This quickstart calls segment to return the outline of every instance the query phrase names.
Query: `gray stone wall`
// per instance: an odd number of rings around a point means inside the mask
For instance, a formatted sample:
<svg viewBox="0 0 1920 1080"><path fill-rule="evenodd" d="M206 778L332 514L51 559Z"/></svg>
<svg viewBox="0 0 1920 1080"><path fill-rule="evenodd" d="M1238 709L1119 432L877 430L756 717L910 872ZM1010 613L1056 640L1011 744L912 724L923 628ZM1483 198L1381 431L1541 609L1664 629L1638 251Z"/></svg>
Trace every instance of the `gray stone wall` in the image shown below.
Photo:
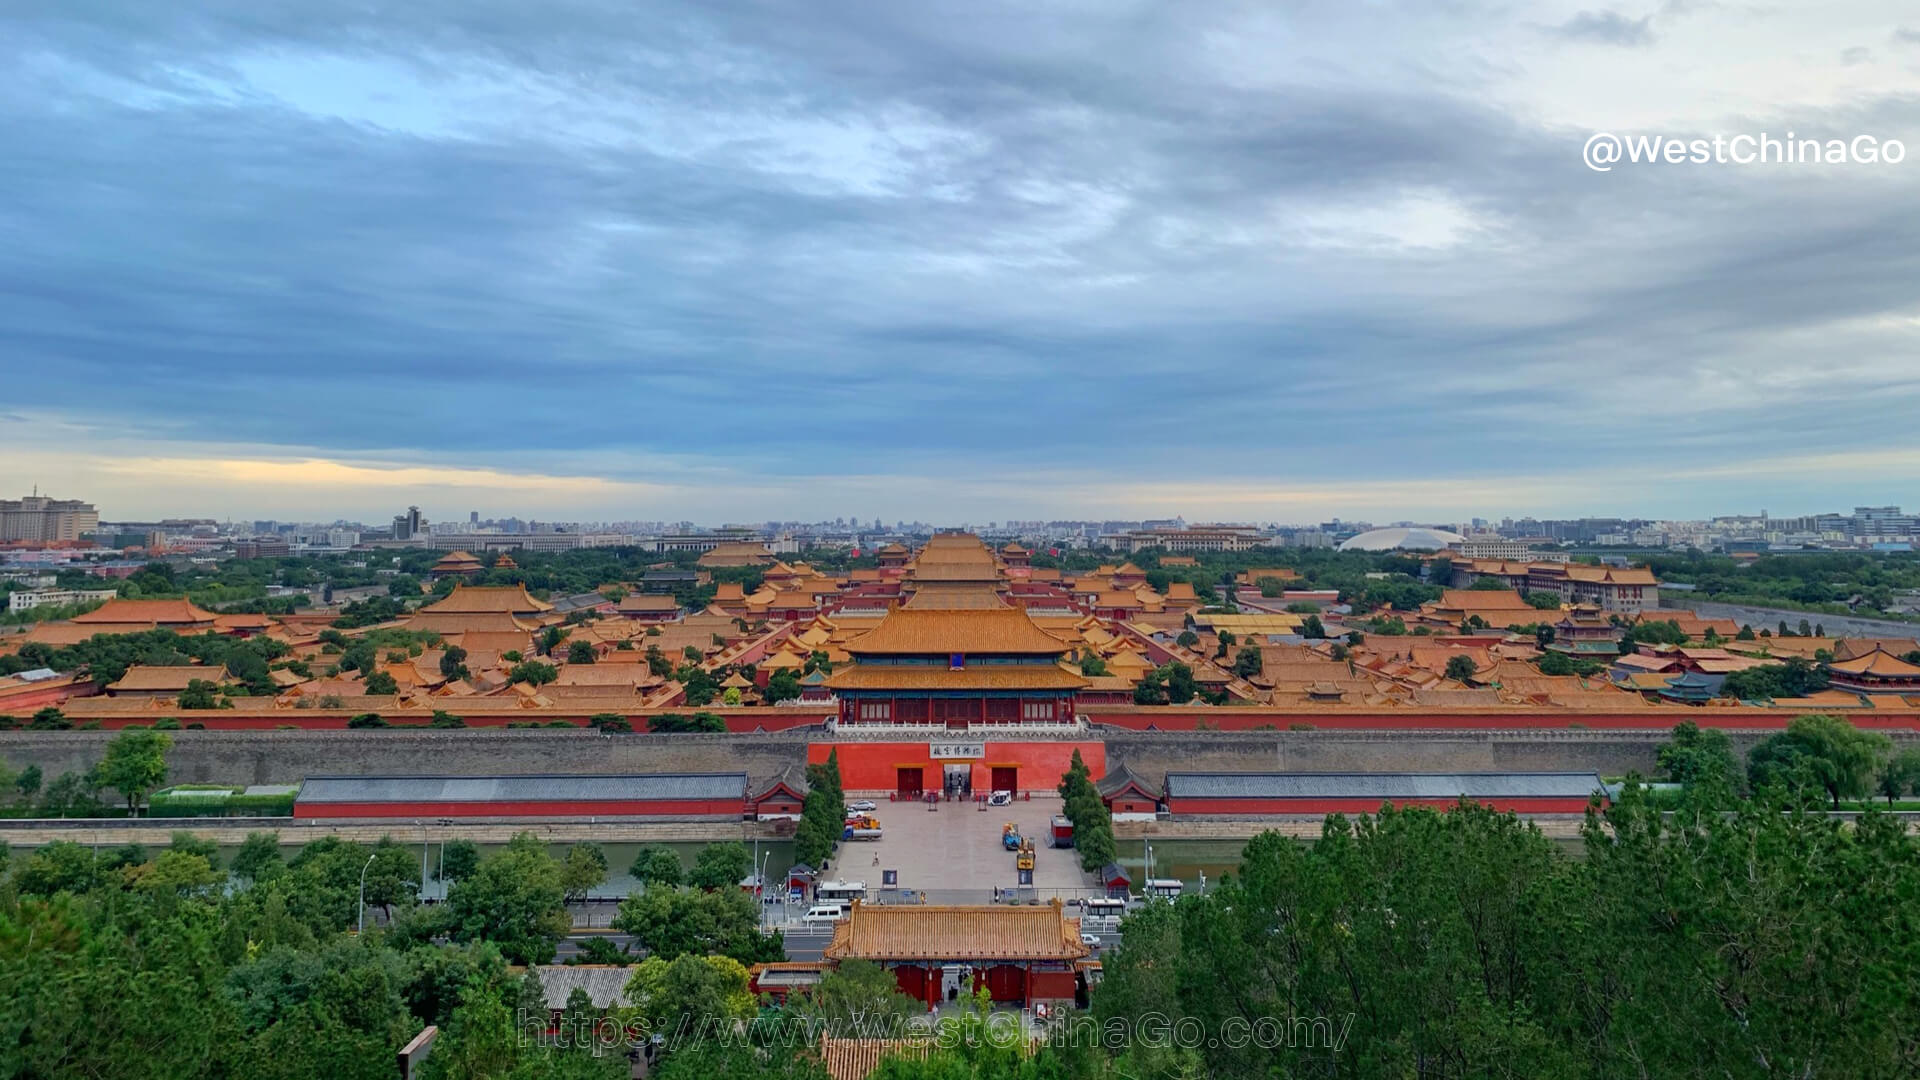
<svg viewBox="0 0 1920 1080"><path fill-rule="evenodd" d="M754 778L766 777L805 762L805 733L764 733L749 735L604 735L593 731L476 729L429 731L417 730L219 732L173 731L169 783L295 783L310 775L612 773L745 771ZM49 779L67 770L84 770L101 758L114 732L14 732L0 734L0 758L16 769L38 763Z"/></svg>
<svg viewBox="0 0 1920 1080"><path fill-rule="evenodd" d="M492 774L702 772L743 770L756 779L804 765L808 732L707 735L604 735L591 731L475 729L441 731L413 730L357 731L172 732L170 783L293 783L315 774ZM1594 771L1603 775L1654 774L1657 748L1669 737L1662 731L1396 731L1126 732L1102 731L1109 766L1124 764L1153 783L1170 770L1273 771ZM49 779L66 770L84 770L100 759L113 732L0 732L0 758L16 769L38 763ZM1763 733L1730 733L1736 751L1743 754ZM1920 735L1894 733L1897 745L1913 745Z"/></svg>

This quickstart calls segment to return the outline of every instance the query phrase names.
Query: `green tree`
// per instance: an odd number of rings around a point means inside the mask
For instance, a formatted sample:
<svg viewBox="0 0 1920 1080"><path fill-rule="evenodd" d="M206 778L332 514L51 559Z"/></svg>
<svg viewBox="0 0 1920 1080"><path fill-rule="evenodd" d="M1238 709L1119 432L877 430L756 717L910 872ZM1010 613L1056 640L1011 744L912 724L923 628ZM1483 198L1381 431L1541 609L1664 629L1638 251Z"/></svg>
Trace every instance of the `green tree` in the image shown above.
<svg viewBox="0 0 1920 1080"><path fill-rule="evenodd" d="M589 717L588 726L597 730L608 733L631 733L633 729L631 722L624 715L617 713L598 713Z"/></svg>
<svg viewBox="0 0 1920 1080"><path fill-rule="evenodd" d="M1793 657L1780 664L1769 664L1729 673L1721 685L1720 696L1749 700L1760 700L1784 697L1803 697L1827 688L1828 682L1826 673L1802 657Z"/></svg>
<svg viewBox="0 0 1920 1080"><path fill-rule="evenodd" d="M561 862L560 879L564 897L570 903L584 902L591 890L607 881L608 863L604 851L597 845L587 841L579 841L570 846Z"/></svg>
<svg viewBox="0 0 1920 1080"><path fill-rule="evenodd" d="M1260 649L1252 644L1240 648L1236 655L1232 673L1241 678L1249 678L1262 672L1263 668L1263 658Z"/></svg>
<svg viewBox="0 0 1920 1080"><path fill-rule="evenodd" d="M1881 766L1876 777L1876 792L1886 798L1890 809L1901 796L1915 793L1920 784L1920 748L1910 747L1886 759Z"/></svg>
<svg viewBox="0 0 1920 1080"><path fill-rule="evenodd" d="M572 922L565 908L560 866L533 832L518 833L505 849L483 857L472 876L455 881L446 901L448 932L454 941L491 941L511 963L550 963L557 939L571 929Z"/></svg>
<svg viewBox="0 0 1920 1080"><path fill-rule="evenodd" d="M24 895L51 896L59 892L84 893L92 889L100 877L103 867L96 853L86 846L72 841L53 841L34 851L14 872L13 883Z"/></svg>
<svg viewBox="0 0 1920 1080"><path fill-rule="evenodd" d="M219 708L216 683L201 679L191 679L184 690L177 696L176 703L181 710L205 710Z"/></svg>
<svg viewBox="0 0 1920 1080"><path fill-rule="evenodd" d="M650 888L656 886L674 887L680 884L683 877L683 871L679 858L669 850L657 847L644 847L639 850L629 870L630 875Z"/></svg>
<svg viewBox="0 0 1920 1080"><path fill-rule="evenodd" d="M1779 732L1756 744L1748 754L1749 781L1755 789L1774 786L1791 792L1822 792L1836 810L1841 800L1865 796L1892 744L1885 734L1857 729L1840 717L1816 714L1796 717L1784 732Z"/></svg>
<svg viewBox="0 0 1920 1080"><path fill-rule="evenodd" d="M1446 664L1444 674L1446 678L1463 683L1473 681L1477 673L1478 669L1472 658L1463 654L1450 657Z"/></svg>
<svg viewBox="0 0 1920 1080"><path fill-rule="evenodd" d="M43 774L41 767L35 763L24 768L14 777L13 786L23 802L31 802L39 792L42 784Z"/></svg>
<svg viewBox="0 0 1920 1080"><path fill-rule="evenodd" d="M765 935L759 931L759 913L753 899L740 889L703 890L660 886L629 896L620 905L611 925L637 939L651 955L667 961L686 955L723 955L748 964L783 959L784 951L779 934Z"/></svg>
<svg viewBox="0 0 1920 1080"><path fill-rule="evenodd" d="M724 718L709 712L696 712L690 715L673 713L659 714L648 719L648 730L653 733L720 733L726 730Z"/></svg>
<svg viewBox="0 0 1920 1080"><path fill-rule="evenodd" d="M435 872L438 878L445 881L459 881L472 877L479 867L480 855L477 844L473 840L463 838L446 841L442 844L440 863Z"/></svg>
<svg viewBox="0 0 1920 1080"><path fill-rule="evenodd" d="M884 1038L894 1036L925 1011L923 1004L901 992L893 972L872 961L850 959L839 962L813 988L798 995L791 1003L792 1013L836 1038Z"/></svg>
<svg viewBox="0 0 1920 1080"><path fill-rule="evenodd" d="M583 640L575 640L568 645L567 654L568 662L574 664L593 664L597 659L597 653L593 643Z"/></svg>
<svg viewBox="0 0 1920 1080"><path fill-rule="evenodd" d="M698 852L693 869L688 876L688 883L696 888L707 890L736 888L751 870L751 857L746 847L738 842L723 842L706 845Z"/></svg>
<svg viewBox="0 0 1920 1080"><path fill-rule="evenodd" d="M1714 728L1701 728L1692 721L1683 721L1672 729L1672 740L1658 748L1658 763L1669 780L1725 797L1733 795L1739 774L1739 766L1726 732Z"/></svg>
<svg viewBox="0 0 1920 1080"><path fill-rule="evenodd" d="M802 688L796 675L790 669L782 669L775 672L769 677L765 692L767 700L772 703L795 699L801 695Z"/></svg>
<svg viewBox="0 0 1920 1080"><path fill-rule="evenodd" d="M104 809L98 795L99 783L96 772L79 773L70 771L57 776L46 788L41 797L40 810L42 817L92 817Z"/></svg>
<svg viewBox="0 0 1920 1080"><path fill-rule="evenodd" d="M715 1023L745 1020L755 1012L747 968L742 963L726 956L679 954L671 958L654 954L635 967L624 989L635 1013L647 1019L649 1028L656 1031L706 1031Z"/></svg>
<svg viewBox="0 0 1920 1080"><path fill-rule="evenodd" d="M252 883L269 880L285 873L287 868L280 849L280 838L277 832L249 832L231 860L230 871L236 878Z"/></svg>
<svg viewBox="0 0 1920 1080"><path fill-rule="evenodd" d="M382 671L373 671L366 676L363 686L364 692L370 696L390 696L399 694L399 687L396 679L389 673Z"/></svg>
<svg viewBox="0 0 1920 1080"><path fill-rule="evenodd" d="M468 651L458 645L446 645L443 650L439 663L439 670L443 677L449 680L464 680L470 675L466 663Z"/></svg>
<svg viewBox="0 0 1920 1080"><path fill-rule="evenodd" d="M137 815L146 795L163 784L167 774L166 756L172 745L172 737L162 732L132 728L121 731L108 745L104 758L96 767L96 772L103 784L121 793L125 798L130 813Z"/></svg>
<svg viewBox="0 0 1920 1080"><path fill-rule="evenodd" d="M545 685L554 682L558 677L558 670L553 665L539 661L527 660L514 665L509 672L509 677L512 682L538 686Z"/></svg>

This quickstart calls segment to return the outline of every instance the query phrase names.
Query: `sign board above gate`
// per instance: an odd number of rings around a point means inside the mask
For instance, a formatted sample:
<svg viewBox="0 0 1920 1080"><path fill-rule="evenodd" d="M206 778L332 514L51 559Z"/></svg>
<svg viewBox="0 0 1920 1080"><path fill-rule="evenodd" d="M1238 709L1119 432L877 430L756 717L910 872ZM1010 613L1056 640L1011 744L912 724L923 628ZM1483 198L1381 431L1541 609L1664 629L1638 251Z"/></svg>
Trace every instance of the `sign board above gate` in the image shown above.
<svg viewBox="0 0 1920 1080"><path fill-rule="evenodd" d="M930 742L929 747L929 756L933 759L984 759L984 742Z"/></svg>

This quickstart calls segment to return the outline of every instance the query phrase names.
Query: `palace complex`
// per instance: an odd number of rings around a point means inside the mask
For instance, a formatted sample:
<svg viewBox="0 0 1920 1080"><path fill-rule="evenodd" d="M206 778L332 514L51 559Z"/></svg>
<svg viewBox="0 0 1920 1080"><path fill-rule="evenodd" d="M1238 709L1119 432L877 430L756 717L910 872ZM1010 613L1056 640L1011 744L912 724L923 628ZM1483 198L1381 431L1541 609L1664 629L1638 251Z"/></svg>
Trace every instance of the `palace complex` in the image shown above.
<svg viewBox="0 0 1920 1080"><path fill-rule="evenodd" d="M1455 586L1414 610L1350 612L1336 590L1304 588L1290 569L1252 569L1210 583L1183 566L1153 574L1128 560L1075 572L1037 565L1029 548L953 533L876 550L869 566L831 572L746 541L714 544L691 570L666 564L603 593L538 598L522 584L484 584L518 572L506 554L450 551L433 566L434 594L389 622L338 630L327 611L278 616L212 613L186 600L111 600L92 612L0 638L0 654L36 645L59 650L96 636L156 630L273 639L285 648L270 670L271 690L173 659L135 666L109 684L25 673L0 687L0 701L58 703L78 723L122 726L180 713L179 697L196 680L217 686L220 708L189 718L211 727L328 727L371 712L400 725L451 713L470 725L580 724L614 714L642 728L659 712L711 711L729 731L812 728L933 740L972 732L974 749L1026 732L1056 738L1100 724L1139 729L1355 727L1671 727L1675 708L1710 709L1713 723L1772 723L1785 708L1890 716L1920 706L1920 641L1745 636L1736 624L1682 610L1634 608L1658 586L1644 569L1475 561L1433 567ZM877 788L999 785L995 768L1052 771L1065 764L1037 751L981 751L958 773L952 760L920 751L862 765ZM1735 701L1720 692L1729 675L1794 658L1822 667L1830 685L1812 697ZM1628 644L1630 630L1651 620L1686 645ZM373 642L372 663L360 669L341 664L358 638ZM1195 582L1218 590L1206 607Z"/></svg>

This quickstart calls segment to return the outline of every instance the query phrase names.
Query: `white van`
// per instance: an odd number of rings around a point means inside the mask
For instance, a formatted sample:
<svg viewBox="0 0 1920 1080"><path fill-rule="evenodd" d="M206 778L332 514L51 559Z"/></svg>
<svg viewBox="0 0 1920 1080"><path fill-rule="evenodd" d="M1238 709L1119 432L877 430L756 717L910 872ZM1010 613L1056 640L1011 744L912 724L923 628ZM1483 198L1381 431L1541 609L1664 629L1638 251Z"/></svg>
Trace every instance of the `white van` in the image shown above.
<svg viewBox="0 0 1920 1080"><path fill-rule="evenodd" d="M846 918L847 913L845 905L838 903L823 903L812 906L801 918L801 923L814 924L830 924Z"/></svg>

